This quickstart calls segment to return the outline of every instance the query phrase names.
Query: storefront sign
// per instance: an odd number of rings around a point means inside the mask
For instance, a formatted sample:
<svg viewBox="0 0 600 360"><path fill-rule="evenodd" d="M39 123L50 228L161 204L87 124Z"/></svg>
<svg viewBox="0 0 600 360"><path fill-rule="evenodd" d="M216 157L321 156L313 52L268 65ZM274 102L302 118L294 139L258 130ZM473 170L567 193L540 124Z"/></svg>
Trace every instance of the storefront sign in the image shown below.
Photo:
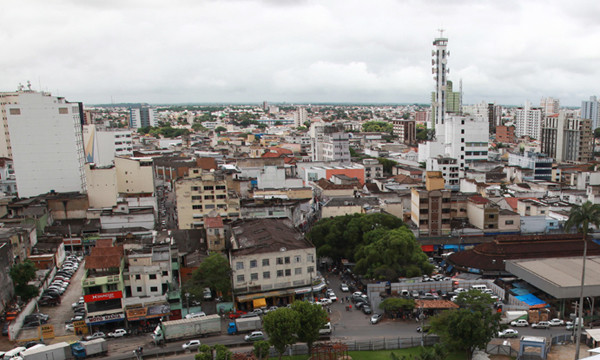
<svg viewBox="0 0 600 360"><path fill-rule="evenodd" d="M43 338L46 339L51 339L55 337L53 325L47 324L45 324L41 326L41 330Z"/></svg>
<svg viewBox="0 0 600 360"><path fill-rule="evenodd" d="M73 323L75 334L80 335L84 335L88 333L88 327L84 319L79 321L74 321Z"/></svg>
<svg viewBox="0 0 600 360"><path fill-rule="evenodd" d="M116 314L111 314L98 316L88 317L85 321L87 324L94 325L105 323L118 321L126 319L125 318L125 314L123 313L114 313Z"/></svg>
<svg viewBox="0 0 600 360"><path fill-rule="evenodd" d="M163 304L159 305L155 305L147 307L140 308L130 309L126 311L128 321L142 320L146 319L159 317L171 314L170 313L170 306L167 304Z"/></svg>
<svg viewBox="0 0 600 360"><path fill-rule="evenodd" d="M85 295L83 300L87 303L92 302L105 300L118 299L122 298L122 291L113 291L115 292L111 292L96 294Z"/></svg>

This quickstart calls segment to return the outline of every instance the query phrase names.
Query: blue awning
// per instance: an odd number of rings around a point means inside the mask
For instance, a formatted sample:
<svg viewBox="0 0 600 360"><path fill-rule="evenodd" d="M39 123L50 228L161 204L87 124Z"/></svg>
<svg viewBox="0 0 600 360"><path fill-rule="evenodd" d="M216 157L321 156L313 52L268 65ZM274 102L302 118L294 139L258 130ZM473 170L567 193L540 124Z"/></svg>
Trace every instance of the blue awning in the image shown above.
<svg viewBox="0 0 600 360"><path fill-rule="evenodd" d="M534 295L532 294L527 294L525 295L517 296L516 298L530 306L541 305L547 305L546 303Z"/></svg>
<svg viewBox="0 0 600 360"><path fill-rule="evenodd" d="M453 268L453 265L449 265L447 269L446 270L447 272L451 272Z"/></svg>

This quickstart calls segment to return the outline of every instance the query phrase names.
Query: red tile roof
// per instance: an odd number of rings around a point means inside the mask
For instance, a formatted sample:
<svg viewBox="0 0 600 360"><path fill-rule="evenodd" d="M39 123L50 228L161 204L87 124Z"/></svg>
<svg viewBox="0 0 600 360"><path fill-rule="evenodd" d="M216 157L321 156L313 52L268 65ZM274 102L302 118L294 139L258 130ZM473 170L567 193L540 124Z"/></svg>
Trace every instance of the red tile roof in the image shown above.
<svg viewBox="0 0 600 360"><path fill-rule="evenodd" d="M224 227L222 218L219 216L215 217L207 217L204 219L204 223L206 228L222 228Z"/></svg>
<svg viewBox="0 0 600 360"><path fill-rule="evenodd" d="M486 204L490 202L490 200L479 195L475 195L468 198L469 200L477 204Z"/></svg>

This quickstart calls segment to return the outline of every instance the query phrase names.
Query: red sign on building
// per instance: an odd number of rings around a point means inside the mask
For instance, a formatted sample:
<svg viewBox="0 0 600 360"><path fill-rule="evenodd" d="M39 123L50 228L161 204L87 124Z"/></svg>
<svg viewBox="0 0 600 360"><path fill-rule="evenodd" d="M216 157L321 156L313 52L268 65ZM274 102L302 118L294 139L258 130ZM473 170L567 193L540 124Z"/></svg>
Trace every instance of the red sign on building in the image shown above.
<svg viewBox="0 0 600 360"><path fill-rule="evenodd" d="M84 300L86 303L105 300L118 299L122 298L122 291L113 291L115 292L111 292L103 293L86 295L84 296Z"/></svg>

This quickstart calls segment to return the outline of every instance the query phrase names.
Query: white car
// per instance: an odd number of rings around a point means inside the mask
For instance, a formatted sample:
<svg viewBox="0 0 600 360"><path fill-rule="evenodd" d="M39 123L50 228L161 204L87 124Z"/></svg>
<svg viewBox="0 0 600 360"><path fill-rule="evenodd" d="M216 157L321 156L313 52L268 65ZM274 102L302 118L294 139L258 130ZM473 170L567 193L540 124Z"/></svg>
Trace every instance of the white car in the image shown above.
<svg viewBox="0 0 600 360"><path fill-rule="evenodd" d="M327 298L323 298L317 301L316 300L316 304L323 305L321 306L331 305L332 303L331 299Z"/></svg>
<svg viewBox="0 0 600 360"><path fill-rule="evenodd" d="M182 345L183 350L195 350L199 348L201 344L200 340L190 340Z"/></svg>
<svg viewBox="0 0 600 360"><path fill-rule="evenodd" d="M329 299L333 302L337 301L338 298L337 297L335 294L336 293L331 292L330 294L329 292Z"/></svg>
<svg viewBox="0 0 600 360"><path fill-rule="evenodd" d="M560 319L556 318L549 320L548 322L550 326L561 326L565 325L564 321Z"/></svg>
<svg viewBox="0 0 600 360"><path fill-rule="evenodd" d="M66 324L65 326L65 330L68 331L74 331L74 326L71 322L70 324Z"/></svg>
<svg viewBox="0 0 600 360"><path fill-rule="evenodd" d="M519 327L528 327L529 325L530 324L526 321L528 320L520 319L517 320L513 321L509 324L512 326Z"/></svg>
<svg viewBox="0 0 600 360"><path fill-rule="evenodd" d="M186 315L185 318L185 319L189 319L201 317L205 317L207 315L203 312L200 312L196 313L191 313Z"/></svg>
<svg viewBox="0 0 600 360"><path fill-rule="evenodd" d="M499 332L498 335L499 338L506 338L517 337L518 335L518 331L513 329L506 329L504 330Z"/></svg>
<svg viewBox="0 0 600 360"><path fill-rule="evenodd" d="M89 341L90 340L92 340L100 338L104 338L107 336L102 332L97 332L87 336L84 338Z"/></svg>
<svg viewBox="0 0 600 360"><path fill-rule="evenodd" d="M109 333L108 332L108 337L115 338L122 337L128 335L128 334L127 330L123 329L118 329L114 331Z"/></svg>
<svg viewBox="0 0 600 360"><path fill-rule="evenodd" d="M344 292L348 292L349 290L349 288L347 284L343 283L340 286L341 291Z"/></svg>

